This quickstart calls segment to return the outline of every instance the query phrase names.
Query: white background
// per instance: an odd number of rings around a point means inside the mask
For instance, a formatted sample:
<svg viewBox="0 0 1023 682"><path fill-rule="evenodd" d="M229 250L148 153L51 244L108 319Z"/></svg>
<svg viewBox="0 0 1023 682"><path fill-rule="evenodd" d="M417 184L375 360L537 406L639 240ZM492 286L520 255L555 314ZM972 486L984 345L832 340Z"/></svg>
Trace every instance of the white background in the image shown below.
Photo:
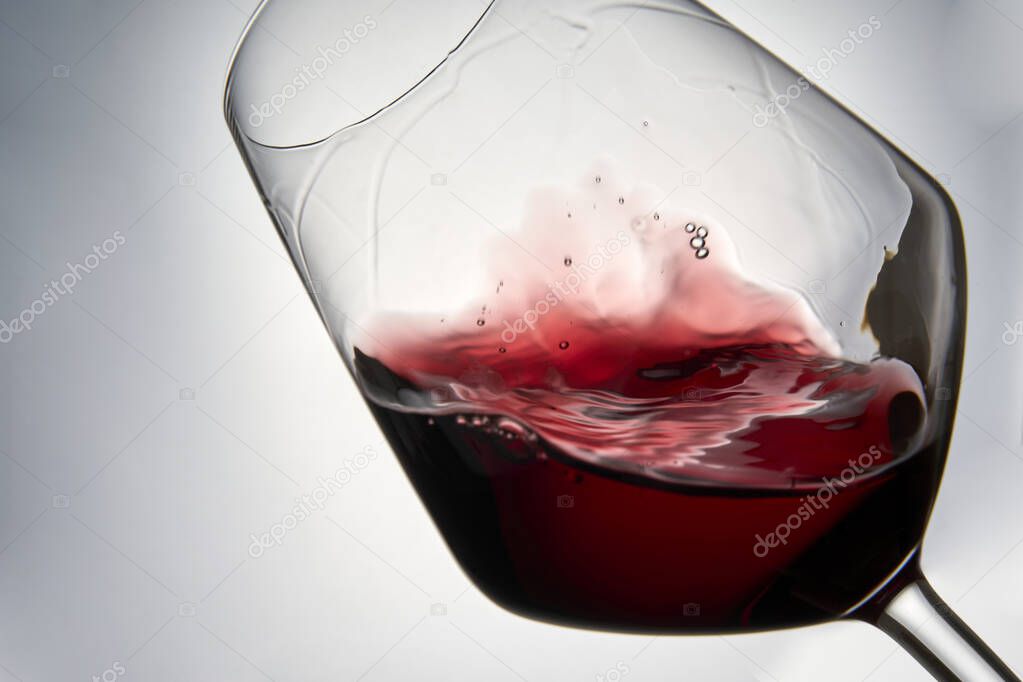
<svg viewBox="0 0 1023 682"><path fill-rule="evenodd" d="M282 250L222 121L221 102L225 65L256 0L0 0L0 318L10 320L38 297L47 283L119 229L127 242L0 351L0 682L105 678L131 680L590 680L622 663L628 680L924 680L924 672L883 635L855 622L755 636L683 638L600 635L541 625L510 615L491 604L461 575L365 410ZM970 270L970 322L965 375L953 450L925 546L923 562L934 586L1016 670L1023 670L1023 502L1021 367L1023 340L1003 333L1023 317L1019 264L1023 259L1020 186L1023 145L1023 4L1014 0L723 0L707 3L797 68L812 62L874 14L883 29L838 65L823 85L947 183L964 218ZM369 445L382 454L317 513L256 560L248 555L250 533L263 533L324 477Z"/></svg>

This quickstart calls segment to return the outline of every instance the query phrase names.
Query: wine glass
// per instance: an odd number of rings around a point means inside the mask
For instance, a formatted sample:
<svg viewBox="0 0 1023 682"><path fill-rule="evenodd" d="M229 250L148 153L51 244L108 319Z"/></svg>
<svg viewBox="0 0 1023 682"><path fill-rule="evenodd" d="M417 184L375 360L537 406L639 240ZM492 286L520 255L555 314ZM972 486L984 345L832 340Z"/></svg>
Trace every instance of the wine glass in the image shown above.
<svg viewBox="0 0 1023 682"><path fill-rule="evenodd" d="M486 595L512 612L563 625L627 632L736 633L856 618L882 627L939 679L1018 679L939 598L920 573L920 546L948 451L962 362L966 291L962 231L955 207L940 186L906 155L802 76L699 3L682 0L640 3L579 0L423 3L263 0L232 58L225 102L227 121L263 200L352 376L461 568ZM879 28L873 17L849 35L856 44Z"/></svg>

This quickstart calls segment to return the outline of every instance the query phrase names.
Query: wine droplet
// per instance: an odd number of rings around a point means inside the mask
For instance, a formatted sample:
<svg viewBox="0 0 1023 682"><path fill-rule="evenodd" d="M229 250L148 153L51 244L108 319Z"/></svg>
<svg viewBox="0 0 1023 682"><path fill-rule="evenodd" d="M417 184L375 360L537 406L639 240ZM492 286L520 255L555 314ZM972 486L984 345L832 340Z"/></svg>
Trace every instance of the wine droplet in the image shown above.
<svg viewBox="0 0 1023 682"><path fill-rule="evenodd" d="M563 350L567 349L569 347L569 343L566 339L566 341L561 341L559 344L559 348Z"/></svg>

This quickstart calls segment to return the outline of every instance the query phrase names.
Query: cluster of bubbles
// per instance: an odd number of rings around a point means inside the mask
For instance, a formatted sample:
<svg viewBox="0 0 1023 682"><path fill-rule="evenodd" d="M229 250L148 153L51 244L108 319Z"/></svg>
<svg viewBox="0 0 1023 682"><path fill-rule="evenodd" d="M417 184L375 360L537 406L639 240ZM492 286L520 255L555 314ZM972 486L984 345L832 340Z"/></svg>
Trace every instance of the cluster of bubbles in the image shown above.
<svg viewBox="0 0 1023 682"><path fill-rule="evenodd" d="M520 440L526 443L536 443L538 439L537 435L530 429L518 421L507 417L493 417L485 415L472 414L468 415L459 414L454 418L457 425L479 429L488 434L510 440ZM429 420L430 425L435 425L433 419Z"/></svg>
<svg viewBox="0 0 1023 682"><path fill-rule="evenodd" d="M710 252L706 246L706 242L709 232L706 227L702 226L697 227L694 223L691 222L686 224L685 231L690 234L695 233L695 235L690 241L690 245L695 251L696 258L700 259L704 259L708 257Z"/></svg>

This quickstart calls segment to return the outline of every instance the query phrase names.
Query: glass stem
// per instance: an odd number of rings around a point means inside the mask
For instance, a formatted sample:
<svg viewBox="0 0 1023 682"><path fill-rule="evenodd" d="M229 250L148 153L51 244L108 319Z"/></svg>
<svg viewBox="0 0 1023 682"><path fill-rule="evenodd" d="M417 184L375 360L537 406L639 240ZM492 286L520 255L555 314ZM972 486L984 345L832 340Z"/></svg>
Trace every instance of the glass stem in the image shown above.
<svg viewBox="0 0 1023 682"><path fill-rule="evenodd" d="M926 580L922 577L908 584L892 597L873 622L906 650L937 680L970 682L993 681L1021 681L1013 672L937 594Z"/></svg>

